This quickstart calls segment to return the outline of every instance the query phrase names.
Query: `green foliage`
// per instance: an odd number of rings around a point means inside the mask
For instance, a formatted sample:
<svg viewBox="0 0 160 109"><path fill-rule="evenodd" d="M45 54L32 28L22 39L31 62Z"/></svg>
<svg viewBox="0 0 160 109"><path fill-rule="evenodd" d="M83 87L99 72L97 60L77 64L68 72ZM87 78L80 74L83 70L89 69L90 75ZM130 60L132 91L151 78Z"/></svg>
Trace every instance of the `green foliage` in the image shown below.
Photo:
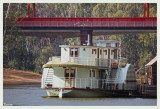
<svg viewBox="0 0 160 109"><path fill-rule="evenodd" d="M146 64L153 58L157 55L157 37L156 33L146 33L142 34L130 34L114 35L106 36L109 38L102 38L102 36L95 37L97 38L93 40L103 40L105 39L122 41L121 49L122 53L122 57L124 57L128 59L128 62L134 65L136 69L138 69L142 67L143 68L145 64Z"/></svg>
<svg viewBox="0 0 160 109"><path fill-rule="evenodd" d="M139 62L139 66L142 67L153 58L153 56L152 52L143 51L145 52L143 53L141 53Z"/></svg>
<svg viewBox="0 0 160 109"><path fill-rule="evenodd" d="M10 60L8 63L8 67L13 68L14 68L18 69L19 67L19 65L16 59L12 59L14 60Z"/></svg>

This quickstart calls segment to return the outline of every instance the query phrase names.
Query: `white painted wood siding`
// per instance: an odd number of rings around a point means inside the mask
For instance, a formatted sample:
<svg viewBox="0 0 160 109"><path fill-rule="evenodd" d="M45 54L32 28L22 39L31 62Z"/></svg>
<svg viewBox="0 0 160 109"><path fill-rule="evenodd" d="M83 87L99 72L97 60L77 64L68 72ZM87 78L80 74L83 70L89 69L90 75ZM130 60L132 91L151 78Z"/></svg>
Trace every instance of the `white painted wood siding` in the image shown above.
<svg viewBox="0 0 160 109"><path fill-rule="evenodd" d="M69 48L61 48L61 62L68 62L69 60Z"/></svg>
<svg viewBox="0 0 160 109"><path fill-rule="evenodd" d="M79 48L79 64L91 65L90 64L91 57L90 59L91 55L90 53L91 49L92 48L85 48L85 51L84 48Z"/></svg>
<svg viewBox="0 0 160 109"><path fill-rule="evenodd" d="M53 83L53 87L64 87L64 78L61 77L64 77L64 69L61 67L55 67L54 70Z"/></svg>

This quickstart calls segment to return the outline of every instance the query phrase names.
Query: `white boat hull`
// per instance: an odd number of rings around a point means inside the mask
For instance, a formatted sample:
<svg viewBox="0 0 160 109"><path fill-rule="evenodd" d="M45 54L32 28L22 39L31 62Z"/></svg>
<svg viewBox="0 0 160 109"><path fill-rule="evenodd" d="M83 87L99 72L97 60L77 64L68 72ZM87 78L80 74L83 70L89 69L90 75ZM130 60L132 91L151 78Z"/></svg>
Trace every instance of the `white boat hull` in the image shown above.
<svg viewBox="0 0 160 109"><path fill-rule="evenodd" d="M109 91L100 91L94 90L82 89L84 90L80 89L72 89L74 90L70 89L62 89L62 97L103 97L110 96L112 93ZM49 97L50 96L55 96L56 97L57 95L57 98L60 94L60 89L48 89L46 90Z"/></svg>

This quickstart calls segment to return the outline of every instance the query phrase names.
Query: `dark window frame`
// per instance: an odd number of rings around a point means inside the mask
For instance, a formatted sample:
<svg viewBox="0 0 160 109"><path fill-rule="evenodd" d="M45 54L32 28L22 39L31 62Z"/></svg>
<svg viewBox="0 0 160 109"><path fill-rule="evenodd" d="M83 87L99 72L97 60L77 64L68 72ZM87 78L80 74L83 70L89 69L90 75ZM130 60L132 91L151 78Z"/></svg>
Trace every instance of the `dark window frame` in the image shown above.
<svg viewBox="0 0 160 109"><path fill-rule="evenodd" d="M73 56L78 57L79 55L79 48L72 47L71 49L70 47L70 57L75 57ZM73 48L74 51L72 51ZM77 48L77 52L76 50Z"/></svg>
<svg viewBox="0 0 160 109"><path fill-rule="evenodd" d="M92 54L96 54L96 49L92 49Z"/></svg>
<svg viewBox="0 0 160 109"><path fill-rule="evenodd" d="M95 76L95 70L92 70L93 76L94 78Z"/></svg>

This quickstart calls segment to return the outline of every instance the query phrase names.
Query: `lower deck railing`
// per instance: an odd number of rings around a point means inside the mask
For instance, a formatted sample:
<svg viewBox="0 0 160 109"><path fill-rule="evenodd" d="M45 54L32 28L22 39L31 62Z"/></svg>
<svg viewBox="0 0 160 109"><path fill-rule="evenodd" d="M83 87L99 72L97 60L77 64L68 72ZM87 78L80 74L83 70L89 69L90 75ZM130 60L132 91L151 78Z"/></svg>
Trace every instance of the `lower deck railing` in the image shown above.
<svg viewBox="0 0 160 109"><path fill-rule="evenodd" d="M91 89L100 89L115 90L133 89L135 88L135 85L131 85L124 83L126 82L120 81L108 81L105 79L100 79L84 78L70 78L61 77L57 78L53 78L53 81L49 83L46 83L46 79L44 78L42 79L42 83L41 88L51 87L52 88L77 88L88 89L86 88Z"/></svg>

